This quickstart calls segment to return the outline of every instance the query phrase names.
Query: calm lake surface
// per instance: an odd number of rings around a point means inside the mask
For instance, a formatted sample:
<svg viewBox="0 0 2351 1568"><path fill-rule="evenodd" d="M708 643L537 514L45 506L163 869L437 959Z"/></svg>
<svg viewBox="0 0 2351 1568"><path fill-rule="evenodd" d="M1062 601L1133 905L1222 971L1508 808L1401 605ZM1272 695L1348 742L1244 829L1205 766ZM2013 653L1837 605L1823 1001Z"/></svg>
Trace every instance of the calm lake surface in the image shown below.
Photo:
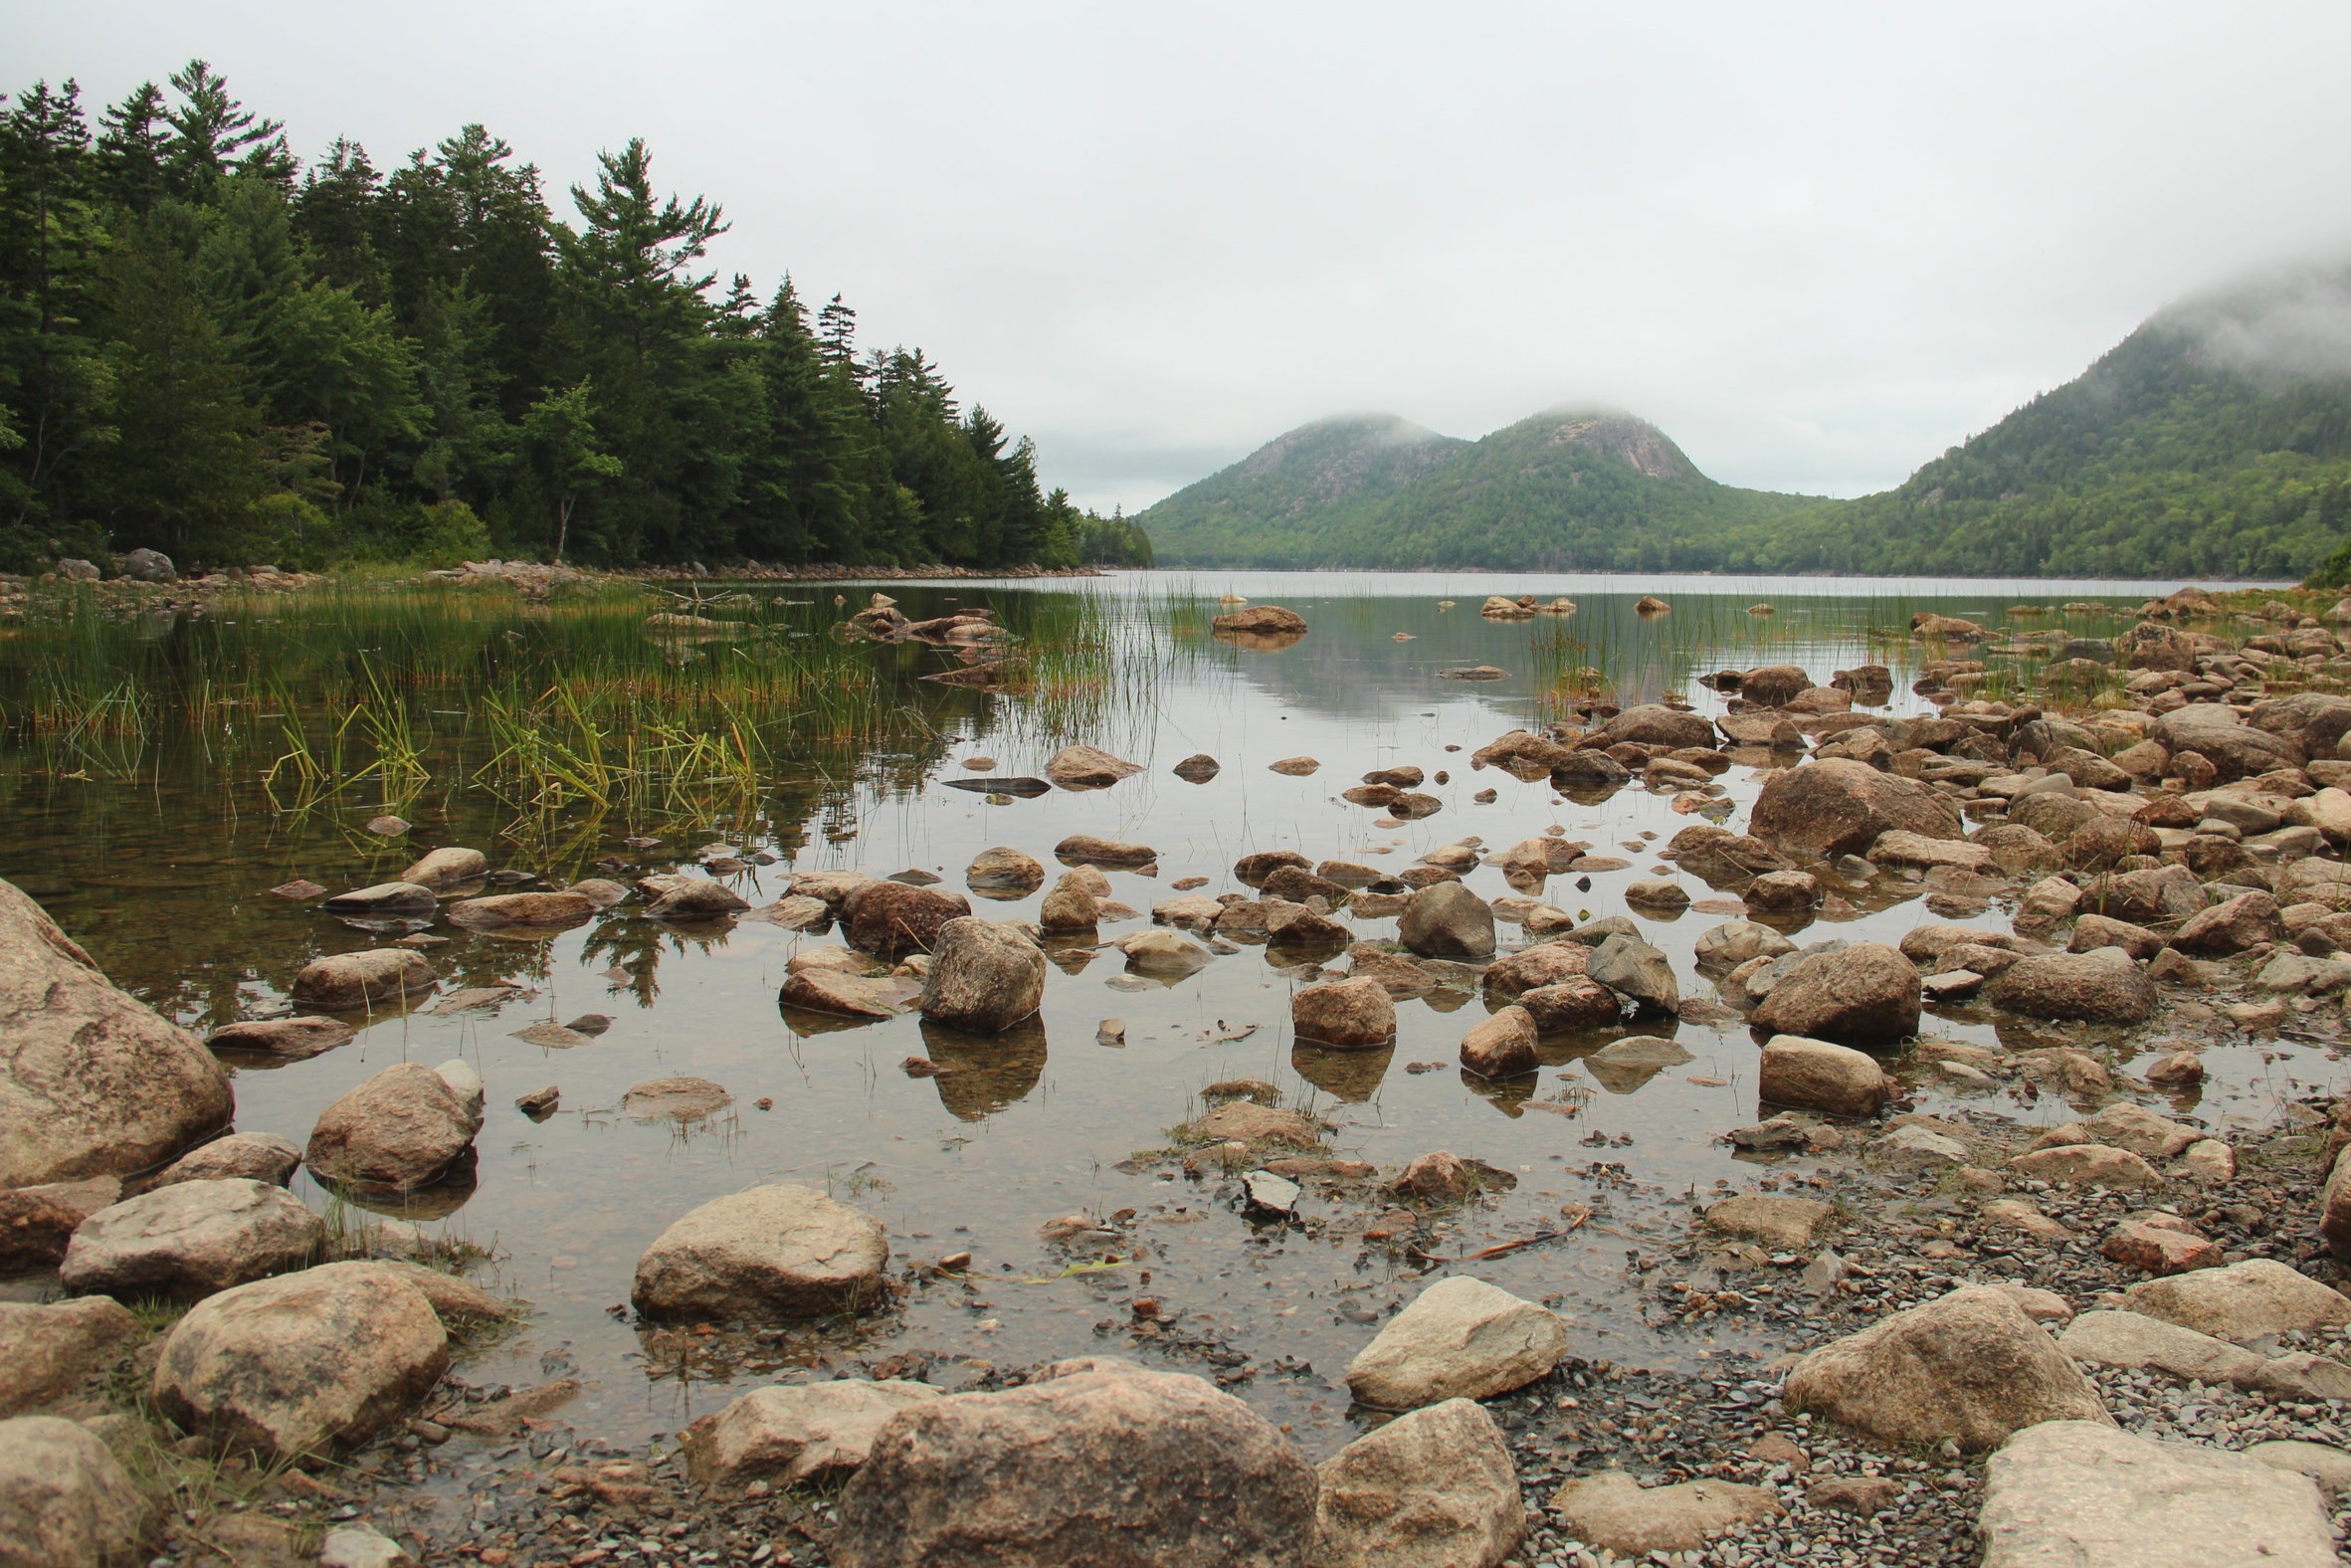
<svg viewBox="0 0 2351 1568"><path fill-rule="evenodd" d="M1538 1077L1495 1086L1461 1074L1456 1047L1485 1004L1462 992L1403 1003L1393 1054L1292 1053L1287 998L1310 977L1247 946L1170 985L1128 974L1117 951L1059 953L1038 1032L995 1043L940 1036L917 1017L818 1030L776 1006L789 957L835 938L748 920L687 932L640 918L633 902L553 939L514 941L437 924L443 990L507 983L523 991L495 1009L378 1016L340 1050L277 1067L237 1062L238 1127L302 1141L324 1105L388 1064L467 1059L490 1086L472 1185L427 1192L406 1213L493 1252L495 1281L534 1306L528 1325L460 1369L473 1381L524 1384L575 1371L587 1389L567 1415L582 1431L637 1442L796 1369L888 1358L949 1388L998 1368L1103 1351L1225 1378L1319 1456L1350 1434L1341 1372L1384 1314L1443 1267L1361 1239L1376 1204L1306 1195L1296 1224L1251 1221L1227 1177L1184 1178L1159 1151L1216 1079L1262 1078L1336 1128L1331 1152L1391 1167L1440 1148L1517 1173L1517 1189L1470 1210L1422 1245L1443 1258L1559 1228L1563 1203L1598 1208L1582 1232L1463 1268L1568 1314L1576 1354L1687 1369L1749 1345L1737 1327L1680 1328L1637 1292L1628 1257L1660 1261L1684 1234L1692 1196L1766 1173L1717 1140L1758 1115L1746 1028L1663 1024L1696 1059L1638 1082L1598 1081L1575 1062L1610 1037L1549 1041ZM1073 832L1155 845L1158 877L1107 873L1137 931L1177 878L1230 891L1239 855L1281 848L1395 869L1469 834L1498 850L1557 825L1628 869L1552 880L1543 896L1569 910L1624 914L1623 886L1663 866L1654 850L1694 820L1637 785L1585 804L1468 760L1503 730L1562 716L1561 677L1592 669L1623 706L1671 694L1718 712L1698 674L1769 663L1893 667L1896 711L1920 710L1908 617L1928 609L2010 631L2111 637L2140 599L2179 584L1398 574L1131 573L1097 581L880 585L913 618L984 603L1038 642L1083 636L1094 657L1056 670L1049 694L1008 696L918 682L953 663L943 651L828 641L865 586L741 584L766 650L815 648L872 683L892 722L861 737L779 742L757 794L525 805L485 785L482 692L504 660L563 657L544 607L481 589L458 620L313 622L302 598L66 630L19 626L0 639L0 690L17 714L60 681L161 683L216 660L270 676L251 698L99 743L14 726L0 779L0 874L40 899L114 979L195 1030L274 1012L305 959L384 940L265 889L300 877L337 890L390 879L427 847L463 844L551 882L685 868L712 842L778 858L724 880L759 906L798 870L928 871L957 892L975 853L1006 844L1044 861ZM887 1225L894 1270L969 1251L970 1282L929 1281L864 1324L750 1338L641 1328L625 1312L636 1257L661 1229L707 1198L771 1180L824 1185ZM423 779L330 781L294 801L262 783L277 713L357 670L391 688L422 734ZM2225 1129L2329 1077L2324 1056L2286 1040L2209 1049L2210 1083L2175 1112ZM1113 789L1003 800L938 786L980 755L1000 774L1035 774L1060 746L1084 741L1145 765ZM1390 830L1336 796L1369 768L1448 769L1440 813ZM631 1085L675 1074L713 1078L735 1096L731 1112L685 1129L620 1113ZM1852 913L1801 934L1893 940L1929 914L1916 882L1844 888ZM1204 633L1221 593L1298 610L1312 631L1285 650L1238 649ZM1071 1213L1132 1214L1117 1266L1076 1274L1039 1226ZM1698 997L1691 941L1729 913L1634 914ZM1476 609L1488 592L1574 598L1573 617L1489 622ZM570 1050L528 1045L516 1030L606 1013L610 1030ZM642 635L648 667L755 657L722 640L686 649ZM1935 1016L1929 1033L1990 1040L1991 1015L1964 1006ZM1738 766L1720 779L1740 825L1762 775ZM1148 1294L1170 1326L1137 1343L1129 1301ZM552 1082L562 1109L535 1123L512 1100ZM1224 764L1203 786L1168 771L1197 751ZM414 825L389 842L361 826L389 807ZM974 906L994 918L1034 917L1035 896ZM2072 1113L2054 1095L2016 1114L2057 1123ZM2010 606L2112 605L2009 620ZM1466 879L1488 898L1512 890L1484 868ZM1300 754L1322 763L1305 778L1267 770ZM1393 920L1350 919L1360 938L1392 937ZM1445 679L1471 664L1508 672L1490 683ZM933 1078L900 1071L915 1056L956 1069ZM1637 618L1642 593L1670 600L1670 615ZM303 1172L294 1189L315 1207L331 1201ZM631 601L628 628L667 603ZM1963 1106L1925 1090L1920 1110Z"/></svg>

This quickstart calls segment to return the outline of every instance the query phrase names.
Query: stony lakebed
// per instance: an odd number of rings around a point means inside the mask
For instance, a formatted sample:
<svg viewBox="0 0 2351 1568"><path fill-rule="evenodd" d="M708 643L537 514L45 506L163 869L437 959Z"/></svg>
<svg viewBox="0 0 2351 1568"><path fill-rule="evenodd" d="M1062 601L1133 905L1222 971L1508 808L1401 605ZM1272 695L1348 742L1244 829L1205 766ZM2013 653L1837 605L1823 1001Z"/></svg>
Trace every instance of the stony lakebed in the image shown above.
<svg viewBox="0 0 2351 1568"><path fill-rule="evenodd" d="M2333 1562L2351 1524L2351 1180L2341 1056L2351 973L2351 611L2318 594L2162 585L1129 574L1071 584L435 585L207 598L199 609L26 590L0 621L0 699L12 719L0 803L0 977L12 1021L0 1071L0 1563L1577 1564ZM626 690L635 726L589 716Z"/></svg>

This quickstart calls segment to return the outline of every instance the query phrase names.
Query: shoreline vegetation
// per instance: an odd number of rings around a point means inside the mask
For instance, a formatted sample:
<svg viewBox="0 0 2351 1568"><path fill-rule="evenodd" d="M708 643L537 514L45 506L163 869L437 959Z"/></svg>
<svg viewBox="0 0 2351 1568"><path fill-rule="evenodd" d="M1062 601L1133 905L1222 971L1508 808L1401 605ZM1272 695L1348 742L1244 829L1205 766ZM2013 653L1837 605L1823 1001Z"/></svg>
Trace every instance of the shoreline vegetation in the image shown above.
<svg viewBox="0 0 2351 1568"><path fill-rule="evenodd" d="M1149 562L1148 542L1123 516L1099 516L1039 486L1036 448L957 391L919 347L864 348L845 298L804 299L789 275L764 287L710 269L707 250L730 227L717 201L664 192L641 138L604 152L561 216L538 168L477 123L387 169L345 137L305 164L283 124L240 102L221 74L200 60L92 113L74 81L26 87L0 108L0 571L150 549L185 567L405 562L436 567L501 554L619 567L714 559L994 569Z"/></svg>

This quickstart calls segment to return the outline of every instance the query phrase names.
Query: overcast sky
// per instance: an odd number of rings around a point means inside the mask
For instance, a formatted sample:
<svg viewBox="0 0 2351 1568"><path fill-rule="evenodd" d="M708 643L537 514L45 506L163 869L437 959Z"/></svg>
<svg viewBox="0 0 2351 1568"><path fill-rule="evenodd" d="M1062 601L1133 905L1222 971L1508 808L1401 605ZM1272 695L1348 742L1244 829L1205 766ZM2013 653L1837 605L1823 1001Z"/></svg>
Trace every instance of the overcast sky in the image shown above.
<svg viewBox="0 0 2351 1568"><path fill-rule="evenodd" d="M100 100L202 55L249 103L285 119L305 157L344 132L387 163L476 119L566 185L632 133L648 136L664 183L720 199L733 223L716 259L768 288L788 268L811 298L845 293L871 345L920 344L970 398L1040 443L1045 477L1092 504L1141 506L1308 419L1373 408L1471 437L1561 401L1609 401L1662 424L1709 475L1734 484L1844 494L1877 489L2084 365L2157 305L2264 263L2351 253L2350 6L2336 3L1900 4L1086 5L423 3L375 6L5 0L9 83L74 76Z"/></svg>

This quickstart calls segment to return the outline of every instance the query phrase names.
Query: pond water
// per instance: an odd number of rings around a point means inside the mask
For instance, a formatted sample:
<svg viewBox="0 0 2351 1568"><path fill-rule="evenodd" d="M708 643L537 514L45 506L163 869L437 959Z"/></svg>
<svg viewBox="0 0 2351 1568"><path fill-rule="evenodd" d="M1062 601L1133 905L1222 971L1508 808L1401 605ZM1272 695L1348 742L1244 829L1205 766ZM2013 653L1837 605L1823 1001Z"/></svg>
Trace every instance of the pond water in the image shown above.
<svg viewBox="0 0 2351 1568"><path fill-rule="evenodd" d="M672 1431L760 1381L857 1359L957 1387L996 1368L1105 1352L1221 1377L1320 1456L1350 1434L1342 1370L1385 1313L1442 1271L1467 1270L1568 1314L1576 1354L1685 1370L1752 1345L1737 1327L1681 1328L1634 1287L1684 1232L1692 1196L1764 1173L1718 1140L1758 1116L1747 1029L1645 1021L1695 1059L1643 1079L1597 1078L1576 1061L1611 1037L1547 1040L1538 1076L1495 1086L1457 1069L1457 1044L1485 1004L1462 992L1402 1003L1394 1052L1341 1056L1292 1049L1287 998L1313 975L1246 946L1173 985L1129 975L1118 952L1058 951L1039 1027L998 1042L944 1036L915 1017L826 1029L777 1009L787 959L836 938L753 921L682 931L640 917L633 902L556 937L519 942L439 924L443 988L511 984L519 994L491 1009L376 1015L340 1050L281 1066L236 1062L237 1125L303 1141L320 1108L390 1063L475 1063L490 1105L472 1178L398 1211L492 1252L495 1281L532 1304L529 1323L460 1369L473 1382L583 1378L569 1421L617 1441ZM1556 826L1627 869L1552 879L1544 896L1571 911L1632 915L1700 998L1691 941L1730 912L1628 912L1622 890L1693 817L1637 785L1585 802L1468 760L1501 731L1562 716L1575 670L1623 705L1671 694L1718 712L1698 674L1767 663L1892 666L1896 711L1920 711L1908 618L1926 608L2008 630L2111 637L2139 599L2177 584L1141 573L1085 582L882 584L914 618L986 603L1038 647L1039 688L1008 695L919 682L954 663L943 651L830 642L845 585L746 585L743 615L771 650L822 650L821 680L862 683L878 720L848 735L777 721L753 790L523 797L489 772L500 669L565 658L563 615L497 592L449 589L432 612L330 612L294 597L114 626L85 607L0 642L0 687L20 718L50 693L148 690L148 719L105 736L18 723L0 780L0 874L40 899L114 979L194 1029L276 1012L304 960L383 941L265 889L300 877L336 890L385 880L429 846L468 845L552 882L674 869L713 841L778 858L724 879L755 905L773 901L795 870L927 871L958 891L974 854L1004 844L1045 861L1074 832L1156 846L1156 878L1110 870L1112 896L1144 912L1101 938L1138 931L1178 878L1232 891L1238 856L1280 848L1399 870L1469 834L1497 850ZM741 1338L639 1326L626 1311L635 1258L665 1226L707 1198L771 1180L823 1185L887 1226L894 1271L968 1251L968 1279L926 1279L865 1322ZM1391 1167L1440 1148L1515 1173L1516 1188L1453 1216L1409 1252L1361 1237L1378 1204L1308 1192L1291 1224L1245 1216L1233 1180L1158 1157L1209 1082L1256 1077L1334 1127L1331 1153ZM360 746L306 790L264 779L288 712L320 723L361 672L421 735L410 770L349 777L384 751ZM2211 1081L2172 1112L2218 1127L2260 1121L2329 1066L2313 1049L2239 1041L2207 1047ZM998 774L1034 774L1061 745L1085 741L1144 765L1112 789L997 799L938 786L984 755ZM1837 883L1843 902L1806 934L1891 939L1930 914L1919 882ZM1392 828L1336 797L1369 768L1447 770L1438 814ZM722 1116L684 1128L620 1112L632 1084L677 1074L715 1079L735 1097ZM1239 648L1205 634L1220 593L1297 609L1312 630L1289 648ZM1074 1212L1120 1219L1113 1266L1077 1272L1039 1226ZM748 656L723 639L685 650L637 631L652 604L633 595L612 609L656 675ZM1488 591L1575 598L1575 615L1500 622L1476 614ZM570 1050L530 1045L516 1031L597 1012L611 1028ZM1597 1211L1578 1233L1469 1265L1444 1259L1559 1229L1568 1204ZM1947 1037L1992 1039L1989 1011L1955 1007L1926 1026ZM243 695L208 706L187 693L225 669L253 677ZM1739 825L1763 774L1736 765L1719 780ZM562 1108L534 1122L513 1099L556 1083ZM1223 771L1195 786L1169 768L1202 751ZM388 806L414 825L389 841L362 826ZM997 918L1034 917L1035 897L974 905ZM1341 916L1364 940L1393 937L1394 920ZM2055 1096L2015 1114L2055 1123L2072 1112ZM1511 890L1494 869L1466 876L1488 898ZM2113 605L2007 620L2010 606ZM1090 655L1048 664L1053 639L1085 643ZM1268 771L1296 755L1320 760L1307 777ZM1643 592L1671 600L1669 615L1633 614ZM1445 676L1472 664L1507 673L1475 684ZM1141 1339L1131 1301L1162 1303ZM304 1173L294 1189L316 1207L331 1201ZM955 1070L909 1077L914 1056Z"/></svg>

